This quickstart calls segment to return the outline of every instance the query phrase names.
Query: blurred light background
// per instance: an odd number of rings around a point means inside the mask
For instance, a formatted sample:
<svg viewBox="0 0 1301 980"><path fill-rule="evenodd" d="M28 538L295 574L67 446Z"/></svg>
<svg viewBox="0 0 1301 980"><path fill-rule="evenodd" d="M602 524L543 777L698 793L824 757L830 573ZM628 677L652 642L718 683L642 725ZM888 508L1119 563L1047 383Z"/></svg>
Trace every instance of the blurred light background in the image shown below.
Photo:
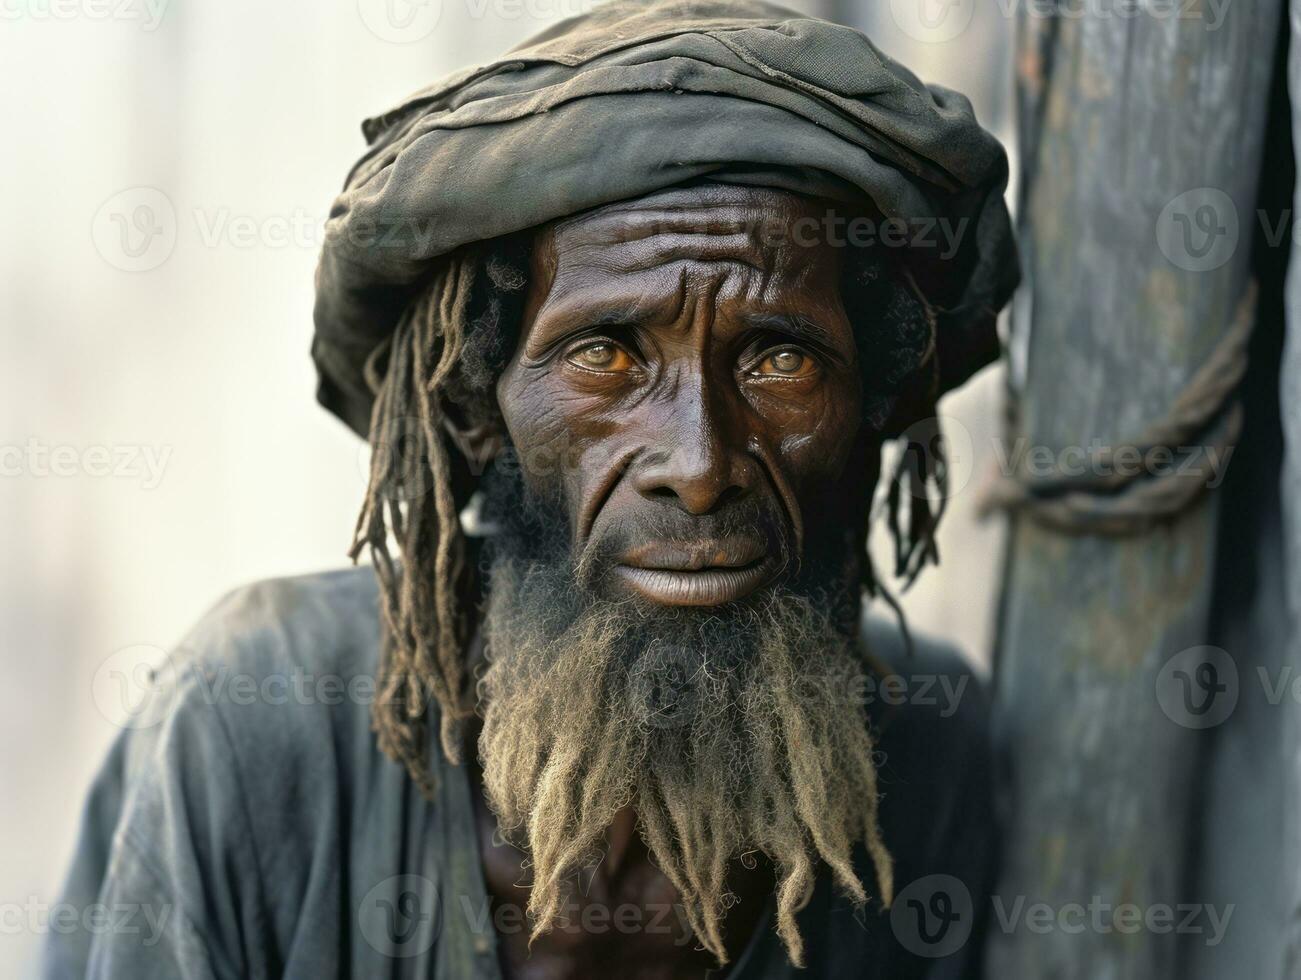
<svg viewBox="0 0 1301 980"><path fill-rule="evenodd" d="M87 785L119 728L104 668L166 649L225 591L243 582L340 566L364 487L364 450L350 433L316 406L309 358L313 271L325 216L349 166L364 148L358 122L451 70L492 58L555 20L587 9L592 0L352 0L334 5L294 0L3 0L0 4L0 79L6 93L0 212L0 387L6 404L0 416L0 631L4 641L0 717L0 977L30 973L44 927L40 909L57 898ZM904 600L914 628L950 639L978 663L987 663L1002 544L1001 527L974 521L974 503L998 422L1001 370L991 368L943 406L953 416L959 481L940 540L942 560ZM803 1L794 6L857 26L925 79L967 92L982 122L1011 144L1010 20L1002 6L960 0Z"/></svg>

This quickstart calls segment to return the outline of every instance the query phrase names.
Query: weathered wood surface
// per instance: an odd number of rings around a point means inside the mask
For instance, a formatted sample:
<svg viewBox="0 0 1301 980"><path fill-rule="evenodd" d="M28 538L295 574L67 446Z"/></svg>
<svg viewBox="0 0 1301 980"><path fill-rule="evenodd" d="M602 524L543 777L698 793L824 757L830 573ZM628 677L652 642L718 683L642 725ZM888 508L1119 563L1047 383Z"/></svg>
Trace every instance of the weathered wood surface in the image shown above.
<svg viewBox="0 0 1301 980"><path fill-rule="evenodd" d="M1222 335L1247 284L1272 54L1281 25L1279 0L1222 5L1152 4L1068 5L1073 9L1137 9L1134 16L1043 17L1044 4L1022 5L1018 53L1023 179L1020 213L1027 280L1029 347L1020 429L1035 444L1058 450L1099 440L1115 447L1159 417ZM1212 494L1167 527L1128 540L1065 536L1019 518L1011 537L995 669L997 740L1006 762L1002 791L1008 819L999 900L1005 911L1042 902L1056 912L1073 905L1134 903L1141 909L1199 901L1188 861L1199 809L1195 786L1207 734L1173 722L1156 697L1159 671L1177 652L1206 643L1218 500ZM1178 976L1184 946L1197 938L1143 927L1132 933L1094 927L1030 929L1023 918L1005 929L995 914L986 959L993 977L1165 978ZM1217 192L1180 196L1208 186Z"/></svg>
<svg viewBox="0 0 1301 980"><path fill-rule="evenodd" d="M1286 288L1286 339L1280 364L1280 418L1284 451L1280 495L1282 509L1283 553L1287 577L1284 581L1291 632L1286 638L1289 662L1301 662L1301 640L1296 631L1301 624L1301 250L1295 246L1295 238ZM1285 764L1281 771L1285 789L1283 867L1290 870L1290 887L1285 891L1282 916L1286 924L1279 936L1285 976L1301 976L1301 712L1294 705L1287 715ZM1288 72L1292 111L1293 148L1301 147L1301 0L1292 0L1290 12L1291 51ZM1301 204L1301 186L1294 195L1293 221Z"/></svg>
<svg viewBox="0 0 1301 980"><path fill-rule="evenodd" d="M1280 49L1266 140L1259 208L1269 219L1258 227L1252 263L1260 285L1260 303L1242 396L1246 426L1220 497L1220 524L1210 642L1233 654L1241 690L1233 713L1211 731L1200 773L1201 827L1191 870L1192 892L1202 901L1233 908L1232 923L1220 943L1192 943L1179 973L1190 980L1218 980L1223 977L1277 978L1298 976L1293 895L1301 862L1286 853L1301 829L1291 798L1295 792L1294 758L1299 741L1301 650L1286 593L1299 568L1287 553L1283 506L1297 504L1301 494L1280 492L1285 440L1279 401L1295 383L1281 367L1286 329L1284 279L1297 227L1284 225L1292 210L1295 180L1290 111ZM1278 236L1264 234L1266 227L1278 229Z"/></svg>

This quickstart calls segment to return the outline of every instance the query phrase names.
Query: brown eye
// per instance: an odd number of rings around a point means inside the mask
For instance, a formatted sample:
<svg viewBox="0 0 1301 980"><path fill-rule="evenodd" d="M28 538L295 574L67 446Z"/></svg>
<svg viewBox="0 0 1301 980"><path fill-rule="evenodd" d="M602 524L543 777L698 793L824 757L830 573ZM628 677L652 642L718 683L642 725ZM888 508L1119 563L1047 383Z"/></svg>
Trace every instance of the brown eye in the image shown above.
<svg viewBox="0 0 1301 980"><path fill-rule="evenodd" d="M575 365L588 370L602 372L626 372L633 367L633 360L626 352L616 345L608 342L597 342L580 348L572 352L567 359Z"/></svg>
<svg viewBox="0 0 1301 980"><path fill-rule="evenodd" d="M767 377L804 378L814 374L814 364L813 359L795 349L785 349L776 351L768 355L758 364L753 373Z"/></svg>

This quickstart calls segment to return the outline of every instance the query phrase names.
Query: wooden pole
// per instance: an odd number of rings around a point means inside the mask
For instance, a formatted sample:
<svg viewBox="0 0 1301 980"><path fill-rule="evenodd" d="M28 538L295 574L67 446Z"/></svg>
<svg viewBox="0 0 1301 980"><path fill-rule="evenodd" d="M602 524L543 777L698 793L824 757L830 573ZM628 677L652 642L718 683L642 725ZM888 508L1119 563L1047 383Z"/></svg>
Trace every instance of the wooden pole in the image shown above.
<svg viewBox="0 0 1301 980"><path fill-rule="evenodd" d="M1188 379L1216 348L1246 290L1273 51L1281 22L1279 1L1153 3L1022 4L1019 8L1018 70L1022 167L1021 225L1026 284L1014 330L1027 355L1018 433L1059 461L1070 447L1121 446L1164 416ZM1217 504L1213 491L1163 527L1130 537L1072 536L1017 517L1010 539L995 669L997 742L1004 766L1001 793L1007 819L1003 866L986 958L991 977L1176 977L1183 933L1146 917L1135 930L1122 904L1146 910L1196 901L1188 859L1198 807L1195 777L1205 737L1157 694L1162 670L1176 654L1206 643Z"/></svg>

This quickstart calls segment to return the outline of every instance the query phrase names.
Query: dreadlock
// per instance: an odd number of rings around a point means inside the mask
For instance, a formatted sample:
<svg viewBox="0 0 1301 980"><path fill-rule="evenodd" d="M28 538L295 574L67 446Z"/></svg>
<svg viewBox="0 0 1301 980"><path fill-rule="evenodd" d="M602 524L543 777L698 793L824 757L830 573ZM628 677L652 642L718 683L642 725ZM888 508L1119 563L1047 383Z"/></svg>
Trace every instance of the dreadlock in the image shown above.
<svg viewBox="0 0 1301 980"><path fill-rule="evenodd" d="M928 564L939 564L936 533L948 499L948 468L936 408L940 382L936 352L937 310L927 301L908 264L863 248L850 252L843 281L844 306L852 324L872 326L857 331L863 375L865 423L898 443L899 455L890 476L884 502L886 523L894 548L893 575L907 591ZM861 552L860 581L868 596L883 599L894 613L908 653L912 652L912 639L899 601L878 577L865 540ZM873 512L865 535L869 538L877 515Z"/></svg>
<svg viewBox="0 0 1301 980"><path fill-rule="evenodd" d="M443 261L407 309L394 333L366 361L366 381L375 395L370 430L372 452L368 485L349 553L354 562L368 549L378 581L383 638L372 724L384 753L405 766L424 795L433 795L434 783L428 757L430 702L436 705L442 754L455 765L462 760L462 728L475 709L465 654L477 601L476 566L461 529L460 516L475 487L474 463L446 445L448 423L484 423L496 417L495 382L513 347L527 269L527 238L516 236L455 254ZM934 314L907 271L867 250L854 250L845 265L845 307L853 323L873 326L858 332L864 376L864 423L903 444L885 503L895 550L895 574L908 588L927 563L938 562L934 534L943 511L947 477L934 409L938 385ZM861 586L893 607L910 649L911 644L898 602L877 578L864 540L860 549Z"/></svg>
<svg viewBox="0 0 1301 980"><path fill-rule="evenodd" d="M366 365L367 382L375 393L370 432L372 451L369 482L349 554L354 561L368 548L379 584L383 647L372 719L382 751L404 764L424 794L434 790L427 754L430 699L437 703L442 753L456 765L461 759L461 726L473 711L467 690L464 654L470 618L462 613L473 604L473 566L467 561L459 514L467 500L466 479L456 480L466 461L452 456L445 441L444 423L459 416L482 420L491 403L482 378L495 351L484 346L483 339L498 336L504 297L523 286L522 273L496 262L485 265L474 252L465 252L445 261L406 312L388 343L373 352ZM475 282L486 280L491 288L476 295ZM391 555L390 539L397 544L400 563ZM478 342L467 350L467 340L473 332Z"/></svg>

